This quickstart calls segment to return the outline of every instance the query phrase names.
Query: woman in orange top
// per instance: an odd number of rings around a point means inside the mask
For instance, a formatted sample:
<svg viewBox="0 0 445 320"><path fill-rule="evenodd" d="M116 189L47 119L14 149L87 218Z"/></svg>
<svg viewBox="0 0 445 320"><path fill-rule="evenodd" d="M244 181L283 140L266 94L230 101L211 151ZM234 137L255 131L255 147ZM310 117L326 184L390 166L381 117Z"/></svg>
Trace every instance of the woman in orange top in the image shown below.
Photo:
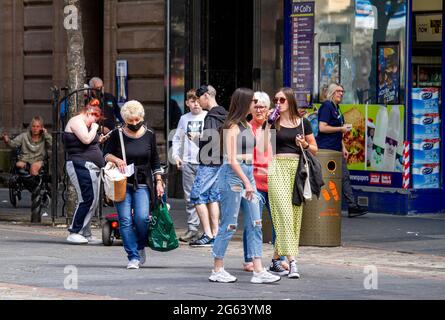
<svg viewBox="0 0 445 320"><path fill-rule="evenodd" d="M254 177L256 184L258 193L263 197L264 203L260 201L260 213L263 209L263 204L265 204L270 216L270 206L268 198L268 165L272 160L272 147L269 143L268 149L264 152L255 147L254 150ZM258 91L254 93L254 105L251 110L252 118L250 122L254 134L256 134L257 128L261 128L266 120L269 112L270 104L270 99L267 93ZM269 268L270 271L280 275L286 275L288 272L288 265L285 260L284 256L280 258L280 262L277 258L276 263L272 262ZM252 259L248 258L246 241L247 237L246 227L243 234L244 258L243 269L246 271L253 271L253 264ZM275 239L275 231L272 224L272 242L274 245ZM274 257L278 257L278 255L275 251Z"/></svg>

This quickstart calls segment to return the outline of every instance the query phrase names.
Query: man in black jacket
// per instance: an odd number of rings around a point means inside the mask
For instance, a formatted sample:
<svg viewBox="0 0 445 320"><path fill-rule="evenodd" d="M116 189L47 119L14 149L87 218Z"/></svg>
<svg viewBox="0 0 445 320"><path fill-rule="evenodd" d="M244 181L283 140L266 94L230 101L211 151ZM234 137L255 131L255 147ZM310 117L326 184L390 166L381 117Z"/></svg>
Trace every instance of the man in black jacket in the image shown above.
<svg viewBox="0 0 445 320"><path fill-rule="evenodd" d="M104 91L104 85L102 79L97 77L93 77L89 82L89 87L93 89L100 90L103 95L104 108L103 112L104 116L103 125L103 133L106 134L111 130L115 128L116 120L118 120L122 125L124 122L120 113L120 107L118 106L116 98L110 93ZM97 96L96 91L92 91L92 96Z"/></svg>
<svg viewBox="0 0 445 320"><path fill-rule="evenodd" d="M190 195L190 201L194 204L204 231L204 233L201 238L189 243L192 247L205 247L212 246L216 235L218 231L219 217L219 204L220 196L217 187L217 179L219 170L223 160L220 144L220 129L226 119L227 111L216 102L216 90L211 85L203 85L195 92L199 103L203 109L208 111L204 121L203 133L200 139L199 165L195 180Z"/></svg>

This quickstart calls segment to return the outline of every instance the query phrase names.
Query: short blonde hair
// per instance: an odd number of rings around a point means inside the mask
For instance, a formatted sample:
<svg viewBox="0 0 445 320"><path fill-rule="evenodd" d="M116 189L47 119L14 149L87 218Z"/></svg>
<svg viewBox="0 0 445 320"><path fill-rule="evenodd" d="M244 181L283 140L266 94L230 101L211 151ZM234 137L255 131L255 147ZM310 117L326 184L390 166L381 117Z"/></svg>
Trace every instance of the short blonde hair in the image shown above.
<svg viewBox="0 0 445 320"><path fill-rule="evenodd" d="M120 113L125 122L126 121L130 118L138 116L139 117L144 118L145 114L145 111L143 106L140 102L135 100L133 100L126 102L122 107Z"/></svg>
<svg viewBox="0 0 445 320"><path fill-rule="evenodd" d="M258 105L265 106L268 108L270 108L271 104L270 98L268 94L265 92L258 91L254 93L254 97L253 98L258 100Z"/></svg>

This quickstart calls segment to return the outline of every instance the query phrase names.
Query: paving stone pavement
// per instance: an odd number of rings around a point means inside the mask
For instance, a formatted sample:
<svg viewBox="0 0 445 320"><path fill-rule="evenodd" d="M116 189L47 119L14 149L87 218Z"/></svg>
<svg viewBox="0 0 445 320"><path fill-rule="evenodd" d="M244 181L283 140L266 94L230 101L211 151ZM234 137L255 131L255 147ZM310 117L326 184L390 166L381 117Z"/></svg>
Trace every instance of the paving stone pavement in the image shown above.
<svg viewBox="0 0 445 320"><path fill-rule="evenodd" d="M147 252L149 257L147 265L136 273L126 270L125 252L119 242L111 247L95 246L79 247L66 244L67 228L66 219L58 219L53 227L49 217L45 217L42 224L29 224L29 208L24 205L14 210L4 200L0 205L0 261L2 268L0 275L0 299L9 300L37 299L52 300L164 299L172 300L231 299L310 299L445 299L443 285L445 278L445 215L399 216L371 214L358 218L342 220L342 247L301 247L298 262L302 279L295 282L283 278L277 285L261 285L253 292L249 274L241 270L242 258L242 221L227 251L225 262L227 270L239 278L238 282L229 286L209 283L207 279L212 266L211 248L192 248L182 242L180 248L169 253ZM186 231L186 218L182 199L170 199L172 216L178 236ZM79 290L65 290L63 286L63 268L67 265L76 265L82 275ZM365 270L378 270L379 290L364 290ZM267 266L273 251L272 244L263 244L263 263ZM98 237L102 234L97 219L92 233ZM115 208L104 208L104 213L113 212ZM119 279L118 291L114 282Z"/></svg>

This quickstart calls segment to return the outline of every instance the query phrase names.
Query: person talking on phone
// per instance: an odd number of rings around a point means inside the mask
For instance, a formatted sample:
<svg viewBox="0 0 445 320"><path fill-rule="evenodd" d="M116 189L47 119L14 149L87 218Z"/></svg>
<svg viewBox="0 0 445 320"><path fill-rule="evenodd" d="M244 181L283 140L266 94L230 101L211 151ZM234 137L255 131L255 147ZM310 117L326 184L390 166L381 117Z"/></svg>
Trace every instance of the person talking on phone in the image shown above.
<svg viewBox="0 0 445 320"><path fill-rule="evenodd" d="M339 104L343 101L344 89L342 85L333 83L328 86L327 93L327 100L323 102L318 111L318 120L319 132L316 140L320 149L327 149L342 152L343 156L342 161L342 193L348 204L348 217L350 218L360 216L367 213L367 209L358 205L355 200L350 182L350 175L347 167L346 160L349 154L343 142L343 135L348 132L352 128L351 124L345 124L344 118L340 110Z"/></svg>
<svg viewBox="0 0 445 320"><path fill-rule="evenodd" d="M99 127L98 123L102 118L102 112L99 100L93 98L79 113L71 118L67 123L62 136L63 141L66 153L66 171L76 191L78 200L73 214L68 236L66 241L72 244L101 244L102 241L92 236L90 225L93 216L99 204L99 176L100 170L105 164L102 152L99 146L102 139L98 134Z"/></svg>
<svg viewBox="0 0 445 320"><path fill-rule="evenodd" d="M29 171L32 176L37 176L43 165L43 162L47 154L47 150L51 149L52 141L52 137L44 127L44 123L42 117L38 116L33 117L28 131L22 133L13 139L10 139L9 134L3 134L2 137L3 141L12 148L16 148L20 147L20 151L16 165L19 170Z"/></svg>

